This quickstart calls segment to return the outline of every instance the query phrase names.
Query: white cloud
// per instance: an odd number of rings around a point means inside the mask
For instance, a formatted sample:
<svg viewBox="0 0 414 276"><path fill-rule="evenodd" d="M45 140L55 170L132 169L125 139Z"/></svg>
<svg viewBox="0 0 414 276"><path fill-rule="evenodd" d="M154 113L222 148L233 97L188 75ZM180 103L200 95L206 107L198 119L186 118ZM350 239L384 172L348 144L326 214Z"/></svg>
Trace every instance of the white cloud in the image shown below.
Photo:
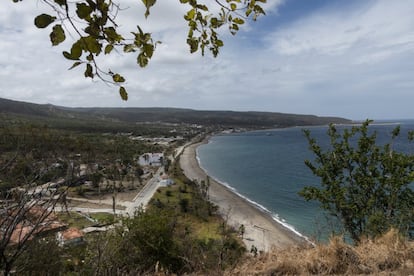
<svg viewBox="0 0 414 276"><path fill-rule="evenodd" d="M277 19L278 9L283 1L268 1L266 34L254 23L250 23L235 37L224 33L225 46L217 60L208 55L203 58L198 54L190 55L186 42L187 26L182 14L189 8L174 1L158 1L147 20L143 18L144 8L140 1L122 1L123 7L130 7L119 14L121 27L129 31L139 23L145 31L152 32L155 39L162 41L148 67L144 69L138 68L134 55L115 54L102 61L101 66L104 70L108 68L126 75L130 101L121 102L116 88L83 78L82 68L67 71L71 64L60 55L67 45L52 48L48 39L48 31L35 29L32 18L48 9L38 1L26 1L16 4L9 1L0 5L0 64L3 68L0 72L0 96L12 99L69 106L170 106L203 109L259 110L326 115L334 115L356 118L414 117L414 110L409 105L413 102L414 46L414 2L404 1L356 1L351 5L344 1L342 9L329 7L320 9L284 24L272 24L272 19Z"/></svg>
<svg viewBox="0 0 414 276"><path fill-rule="evenodd" d="M414 32L412 27L414 24L414 17L412 17L414 10L414 5L406 1L381 1L373 2L360 2L357 9L351 10L347 9L343 10L324 10L309 17L294 23L294 24L271 35L270 40L273 48L277 53L289 55L295 55L313 51L320 54L329 55L340 55L344 54L348 51L359 50L381 50L385 48L396 48L395 50L405 45L409 44L413 47L414 37Z"/></svg>
<svg viewBox="0 0 414 276"><path fill-rule="evenodd" d="M338 114L352 118L377 117L414 117L414 113L410 109L398 108L398 106L406 106L407 91L413 91L412 80L414 66L412 62L414 55L414 2L402 1L369 1L338 9L325 8L275 31L266 40L269 45L267 53L280 68L290 68L275 75L273 85L281 85L284 91L292 96L296 94L291 100L294 106L298 106L298 110L308 110L312 113L320 109L320 114ZM303 100L310 104L297 104Z"/></svg>

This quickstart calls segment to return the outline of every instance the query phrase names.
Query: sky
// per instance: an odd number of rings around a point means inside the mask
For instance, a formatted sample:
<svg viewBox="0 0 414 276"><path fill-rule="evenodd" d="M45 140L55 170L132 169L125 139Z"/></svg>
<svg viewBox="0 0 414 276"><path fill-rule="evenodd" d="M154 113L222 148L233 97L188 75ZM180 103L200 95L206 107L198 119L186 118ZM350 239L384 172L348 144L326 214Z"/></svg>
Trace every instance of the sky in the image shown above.
<svg viewBox="0 0 414 276"><path fill-rule="evenodd" d="M183 16L188 8L177 1L160 1L154 6L148 19L144 19L144 8L140 0L120 0L123 9L118 16L120 28L127 32L135 30L138 24L147 32L151 32L154 39L162 41L148 67L143 69L136 66L136 56L116 53L99 60L102 68L119 72L126 77L129 101L122 101L116 88L98 81L84 78L82 68L68 69L73 64L62 56L62 51L70 49L69 41L55 47L51 46L49 39L50 29L37 29L32 22L37 15L51 10L43 2L26 0L15 4L9 0L1 2L0 17L0 97L20 101L74 107L174 107L204 110L263 111L343 117L356 120L371 119L403 119L414 118L414 9L414 1L406 0L269 0L265 7L266 15L255 22L248 22L234 37L225 30L220 32L225 45L216 59L210 53L202 57L200 53L190 54L186 41L187 27ZM219 8L214 1L207 1L213 12Z"/></svg>

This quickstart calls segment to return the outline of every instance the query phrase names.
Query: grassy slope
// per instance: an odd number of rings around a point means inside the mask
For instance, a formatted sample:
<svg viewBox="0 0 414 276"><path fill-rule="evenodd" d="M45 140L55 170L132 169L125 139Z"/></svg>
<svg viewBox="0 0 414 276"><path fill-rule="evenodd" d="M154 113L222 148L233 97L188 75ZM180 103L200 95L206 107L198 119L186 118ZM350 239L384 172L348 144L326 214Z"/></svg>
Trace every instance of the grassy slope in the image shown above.
<svg viewBox="0 0 414 276"><path fill-rule="evenodd" d="M232 270L227 271L225 275L339 275L409 275L413 273L414 269L414 243L403 238L395 231L391 230L383 236L375 240L365 240L356 246L352 246L343 242L341 238L337 237L332 238L328 244L318 244L314 247L308 248L292 248L282 251L275 250L267 254L264 254L256 258L251 257L247 257L242 264Z"/></svg>
<svg viewBox="0 0 414 276"><path fill-rule="evenodd" d="M197 240L208 242L209 239L216 240L221 238L222 225L224 221L220 216L216 214L214 206L204 199L200 197L197 186L186 178L178 167L173 166L171 173L174 177L175 184L169 187L161 187L153 197L150 202L151 208L162 206L161 208L167 208L171 210L175 210L180 214L179 219L179 224L186 225ZM183 200L187 201L186 207L182 206L182 202ZM234 231L233 237L237 239L237 235ZM241 240L240 245L242 246Z"/></svg>

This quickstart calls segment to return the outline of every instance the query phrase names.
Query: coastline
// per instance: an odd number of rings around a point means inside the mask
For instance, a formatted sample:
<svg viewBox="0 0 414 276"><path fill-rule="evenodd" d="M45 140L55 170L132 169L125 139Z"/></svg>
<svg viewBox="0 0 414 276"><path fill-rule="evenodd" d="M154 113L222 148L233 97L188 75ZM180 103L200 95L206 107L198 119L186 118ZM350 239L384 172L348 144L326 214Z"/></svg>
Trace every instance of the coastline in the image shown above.
<svg viewBox="0 0 414 276"><path fill-rule="evenodd" d="M282 224L278 222L266 211L261 209L247 199L242 197L224 185L210 177L209 200L219 207L219 212L229 225L237 229L243 224L245 229L243 240L248 251L253 245L260 251L269 251L274 247L279 249L283 249L291 246L304 244L307 242L305 238L297 234ZM208 179L205 171L201 168L197 159L196 148L202 144L207 143L207 139L202 142L189 145L183 151L180 158L180 165L183 170L185 175L190 179L200 181Z"/></svg>

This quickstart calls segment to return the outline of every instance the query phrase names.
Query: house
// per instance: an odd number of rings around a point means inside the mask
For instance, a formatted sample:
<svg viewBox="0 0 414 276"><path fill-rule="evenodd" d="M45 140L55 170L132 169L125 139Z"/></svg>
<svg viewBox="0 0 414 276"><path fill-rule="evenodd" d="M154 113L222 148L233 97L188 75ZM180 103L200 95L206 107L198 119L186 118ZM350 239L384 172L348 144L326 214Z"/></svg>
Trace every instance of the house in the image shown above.
<svg viewBox="0 0 414 276"><path fill-rule="evenodd" d="M18 221L10 235L10 245L17 245L27 240L31 240L36 237L43 236L65 229L68 226L58 220L55 214L39 206L29 206L26 208L21 208L17 207L16 209L7 211L9 214L2 220L0 224L4 228L0 229L1 235L6 233L1 231L7 231L8 227L14 225L16 218Z"/></svg>
<svg viewBox="0 0 414 276"><path fill-rule="evenodd" d="M99 169L99 165L95 163L96 164L80 164L79 167L79 172L78 176L85 176L92 173L93 172Z"/></svg>
<svg viewBox="0 0 414 276"><path fill-rule="evenodd" d="M146 153L139 156L138 163L141 166L162 166L164 162L164 154L162 153Z"/></svg>
<svg viewBox="0 0 414 276"><path fill-rule="evenodd" d="M170 186L174 184L174 180L173 180L166 174L162 174L164 175L161 175L159 183L160 188L161 187L165 187Z"/></svg>
<svg viewBox="0 0 414 276"><path fill-rule="evenodd" d="M58 232L56 236L59 244L61 246L65 246L82 244L84 241L84 233L80 230L78 228L72 227L62 231Z"/></svg>
<svg viewBox="0 0 414 276"><path fill-rule="evenodd" d="M51 222L45 222L37 226L33 225L24 225L23 223L19 223L15 228L11 235L10 240L10 245L17 245L26 240L31 240L36 237L41 237L61 230L67 227L67 225L61 222L57 221Z"/></svg>

